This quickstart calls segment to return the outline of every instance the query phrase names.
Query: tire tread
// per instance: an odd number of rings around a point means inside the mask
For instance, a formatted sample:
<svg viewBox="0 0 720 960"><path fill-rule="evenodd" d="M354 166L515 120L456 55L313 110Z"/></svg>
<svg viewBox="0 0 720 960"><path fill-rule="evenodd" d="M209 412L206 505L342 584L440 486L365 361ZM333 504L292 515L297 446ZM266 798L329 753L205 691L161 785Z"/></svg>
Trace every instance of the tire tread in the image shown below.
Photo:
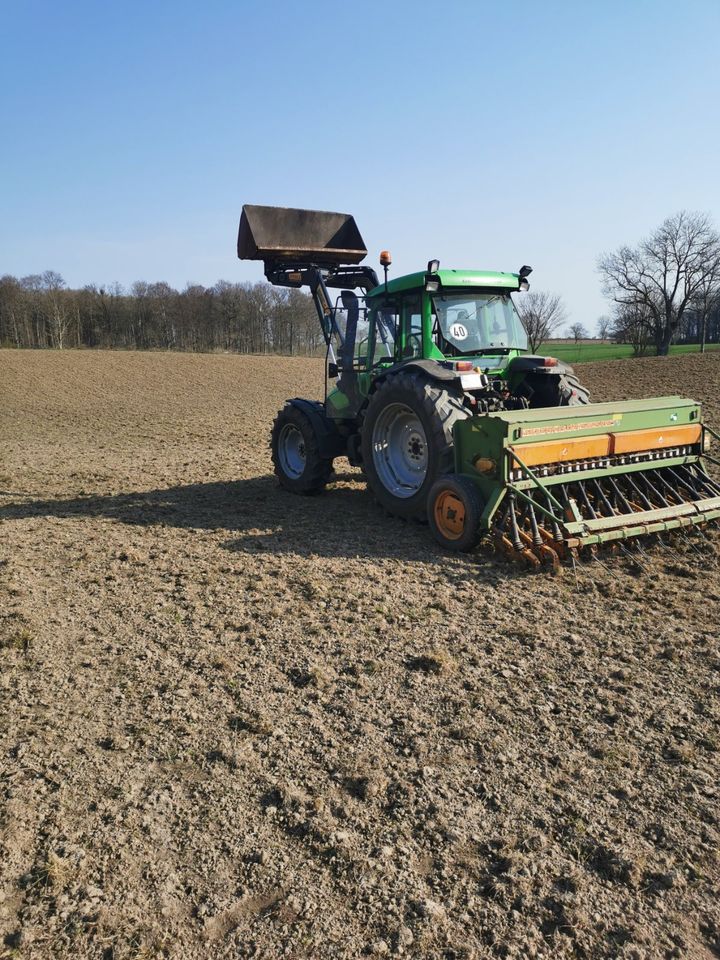
<svg viewBox="0 0 720 960"><path fill-rule="evenodd" d="M272 426L270 438L271 456L275 474L283 488L295 493L310 495L321 492L329 481L333 468L333 460L321 457L317 438L312 423L303 411L288 401L276 416ZM302 431L305 442L306 460L306 467L302 475L297 478L288 477L282 469L278 453L277 444L282 427L288 423L292 423ZM324 410L321 403L313 401L319 412L324 416Z"/></svg>

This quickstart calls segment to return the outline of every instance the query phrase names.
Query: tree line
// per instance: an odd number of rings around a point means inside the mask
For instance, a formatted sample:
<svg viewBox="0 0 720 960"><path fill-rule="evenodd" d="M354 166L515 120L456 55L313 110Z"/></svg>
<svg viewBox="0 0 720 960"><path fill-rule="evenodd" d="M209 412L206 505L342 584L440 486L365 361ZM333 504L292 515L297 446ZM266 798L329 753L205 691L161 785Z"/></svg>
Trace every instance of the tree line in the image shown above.
<svg viewBox="0 0 720 960"><path fill-rule="evenodd" d="M21 278L0 276L0 346L32 348L91 347L316 355L322 352L324 343L312 299L301 290L275 287L265 283L229 283L223 280L211 287L190 284L181 292L164 283L135 282L128 291L116 284L107 288L90 285L77 290L69 289L59 274L50 271ZM672 343L720 343L720 237L707 214L683 211L667 219L637 246L625 245L599 258L598 270L613 313L598 320L599 337L631 344L638 355L653 347L659 355L667 354ZM567 313L560 295L534 290L517 298L516 304L528 333L530 350L535 352L567 322ZM589 334L578 321L568 329L576 342Z"/></svg>
<svg viewBox="0 0 720 960"><path fill-rule="evenodd" d="M266 283L232 283L221 281L211 287L190 284L181 292L164 283L137 282L127 291L117 284L106 288L92 285L70 290L61 276L52 270L18 279L7 275L0 278L0 346L23 348L94 348L182 350L204 352L215 351L312 355L323 352L324 342L312 298L299 289L274 287Z"/></svg>

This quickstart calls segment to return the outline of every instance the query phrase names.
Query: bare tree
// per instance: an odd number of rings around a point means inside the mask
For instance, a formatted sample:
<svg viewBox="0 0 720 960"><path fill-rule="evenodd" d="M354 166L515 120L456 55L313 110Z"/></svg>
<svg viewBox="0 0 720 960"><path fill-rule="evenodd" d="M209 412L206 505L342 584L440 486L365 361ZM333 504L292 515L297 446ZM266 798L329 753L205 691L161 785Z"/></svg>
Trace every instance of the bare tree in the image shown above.
<svg viewBox="0 0 720 960"><path fill-rule="evenodd" d="M23 311L23 294L19 282L13 277L9 275L0 277L0 345L13 344L18 348L25 343L21 326Z"/></svg>
<svg viewBox="0 0 720 960"><path fill-rule="evenodd" d="M596 325L598 338L603 341L607 340L610 335L612 327L612 322L609 316L605 315L601 315L598 319Z"/></svg>
<svg viewBox="0 0 720 960"><path fill-rule="evenodd" d="M612 326L612 337L618 343L627 343L631 345L635 356L641 356L646 353L652 338L652 319L647 308L642 305L629 304L631 305L619 304L615 309Z"/></svg>
<svg viewBox="0 0 720 960"><path fill-rule="evenodd" d="M565 323L567 314L562 298L557 294L541 291L532 291L518 297L516 304L520 317L527 333L530 352L535 353L542 344Z"/></svg>
<svg viewBox="0 0 720 960"><path fill-rule="evenodd" d="M576 346L581 339L585 339L589 336L588 332L582 323L578 322L575 322L568 327L569 335L573 337Z"/></svg>
<svg viewBox="0 0 720 960"><path fill-rule="evenodd" d="M705 281L720 274L720 237L706 214L683 211L668 219L637 247L623 246L614 253L601 256L598 264L606 293L616 304L644 308L651 320L654 340L659 355L667 355L673 338L681 323L685 312L697 299Z"/></svg>
<svg viewBox="0 0 720 960"><path fill-rule="evenodd" d="M40 279L41 301L41 310L51 345L62 350L66 345L66 339L71 318L66 300L63 294L65 282L58 272L47 270L42 275Z"/></svg>
<svg viewBox="0 0 720 960"><path fill-rule="evenodd" d="M26 325L29 331L29 345L36 347L44 347L53 345L48 342L44 311L42 307L42 300L43 284L42 277L38 274L32 274L21 278L18 283L25 296Z"/></svg>
<svg viewBox="0 0 720 960"><path fill-rule="evenodd" d="M698 292L693 304L696 315L699 330L700 352L705 352L707 337L708 318L717 308L720 303L720 257L714 270L709 270L699 285Z"/></svg>

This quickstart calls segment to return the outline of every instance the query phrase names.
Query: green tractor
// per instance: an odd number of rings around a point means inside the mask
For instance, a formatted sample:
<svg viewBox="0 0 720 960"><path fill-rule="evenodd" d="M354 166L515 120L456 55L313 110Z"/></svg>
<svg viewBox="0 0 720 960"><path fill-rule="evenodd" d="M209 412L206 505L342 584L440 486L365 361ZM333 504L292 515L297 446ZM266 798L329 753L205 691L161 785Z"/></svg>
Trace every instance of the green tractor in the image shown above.
<svg viewBox="0 0 720 960"><path fill-rule="evenodd" d="M702 425L699 404L679 398L594 405L570 367L554 358L529 355L527 337L511 295L529 289L530 266L513 273L440 269L439 261L429 261L426 270L388 281L389 253L381 253L384 280L361 262L368 254L353 218L345 214L261 206L244 206L240 223L238 257L263 260L268 281L289 287L310 287L327 347L324 403L298 398L289 400L274 421L271 439L273 467L282 487L300 494L318 493L331 478L334 458L342 456L361 468L376 499L391 515L427 521L438 542L452 550L472 550L487 533L504 552L532 566L558 566L558 560L582 547L706 521L720 515L720 486L706 474L701 458L710 430Z"/></svg>

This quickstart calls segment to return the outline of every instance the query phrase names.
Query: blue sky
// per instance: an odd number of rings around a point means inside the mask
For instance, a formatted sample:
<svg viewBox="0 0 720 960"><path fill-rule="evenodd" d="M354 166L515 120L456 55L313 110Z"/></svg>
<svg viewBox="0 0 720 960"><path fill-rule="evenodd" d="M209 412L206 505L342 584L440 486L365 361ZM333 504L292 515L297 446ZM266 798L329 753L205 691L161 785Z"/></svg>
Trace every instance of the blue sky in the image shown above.
<svg viewBox="0 0 720 960"><path fill-rule="evenodd" d="M720 5L717 0L596 2L365 2L150 2L6 2L0 35L0 273L23 275L53 268L71 285L163 279L181 288L188 282L260 279L261 265L236 260L235 241L240 208L246 202L333 209L354 213L374 263L381 248L391 248L395 275L422 268L431 256L447 267L511 270L529 262L534 286L563 294L572 318L590 326L606 308L595 267L598 253L639 238L678 209L704 210L720 221L720 128L718 124Z"/></svg>

